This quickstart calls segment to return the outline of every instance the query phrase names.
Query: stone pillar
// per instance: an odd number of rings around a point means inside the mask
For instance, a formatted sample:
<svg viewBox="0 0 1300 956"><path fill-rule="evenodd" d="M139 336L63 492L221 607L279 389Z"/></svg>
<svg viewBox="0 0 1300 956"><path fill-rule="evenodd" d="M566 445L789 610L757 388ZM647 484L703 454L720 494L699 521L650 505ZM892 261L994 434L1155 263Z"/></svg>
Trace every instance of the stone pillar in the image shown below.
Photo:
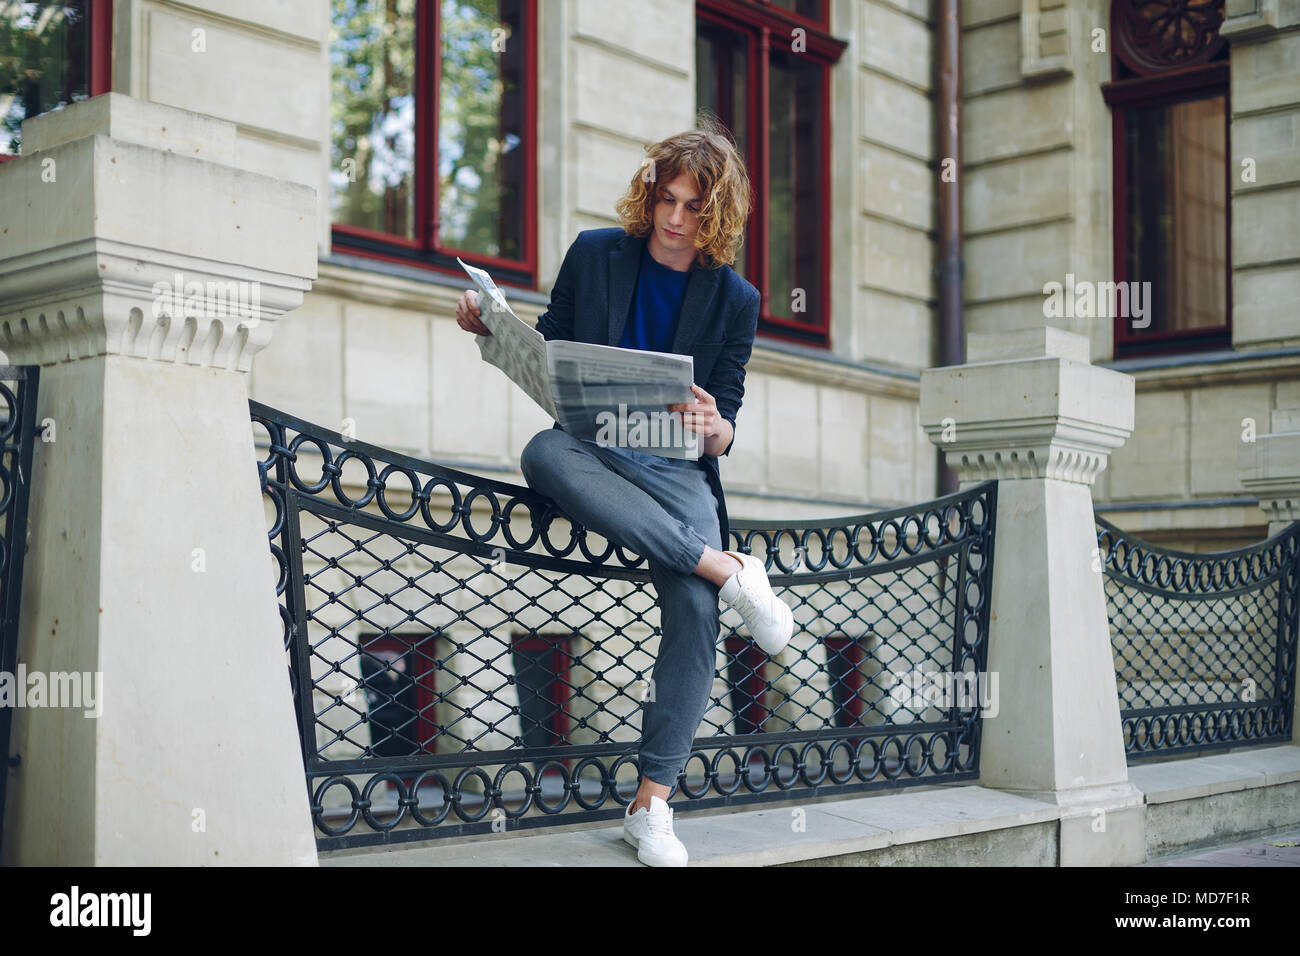
<svg viewBox="0 0 1300 956"><path fill-rule="evenodd" d="M23 157L0 166L0 191L10 226L0 234L0 344L12 364L41 364L37 421L47 423L35 450L18 657L28 671L99 673L100 714L53 707L18 709L10 749L20 760L9 776L3 863L55 865L316 864L316 853L257 473L245 375L253 355L268 344L276 317L298 306L316 273L315 192L237 168L234 125L109 93L23 123Z"/></svg>
<svg viewBox="0 0 1300 956"><path fill-rule="evenodd" d="M1239 450L1239 462L1242 485L1258 498L1260 507L1268 518L1268 536L1275 535L1300 520L1300 409L1276 409L1271 412L1271 433L1256 436L1255 442L1243 442ZM1300 693L1294 701L1292 727L1292 744L1300 747L1300 735L1295 730L1300 727ZM1292 673L1293 686L1298 674Z"/></svg>
<svg viewBox="0 0 1300 956"><path fill-rule="evenodd" d="M1113 449L1121 446L1133 430L1134 384L1131 376L1090 365L1087 337L1045 327L1029 330L968 336L968 364L922 372L920 413L922 426L966 487L987 479L999 480L987 669L999 677L999 706L995 718L984 717L980 762L980 785L1054 803L1061 808L1060 865L1128 865L1145 859L1143 801L1128 779L1102 575L1094 568L1096 537L1091 487Z"/></svg>

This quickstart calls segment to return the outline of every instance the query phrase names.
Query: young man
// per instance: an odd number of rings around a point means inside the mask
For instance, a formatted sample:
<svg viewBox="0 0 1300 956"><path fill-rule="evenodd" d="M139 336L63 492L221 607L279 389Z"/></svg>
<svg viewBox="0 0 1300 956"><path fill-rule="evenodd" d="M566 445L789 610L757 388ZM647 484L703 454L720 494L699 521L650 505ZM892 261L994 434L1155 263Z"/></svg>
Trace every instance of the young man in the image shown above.
<svg viewBox="0 0 1300 956"><path fill-rule="evenodd" d="M582 231L569 249L537 326L543 337L693 355L695 402L667 406L700 436L701 457L696 461L674 459L575 439L557 425L534 436L523 450L520 467L530 487L551 498L578 523L646 558L659 601L661 641L653 676L654 697L644 704L638 792L624 817L624 837L646 865L684 866L689 855L674 833L668 797L689 756L694 734L705 712L715 671L720 597L740 612L752 637L767 654L776 654L787 645L793 630L793 612L773 592L761 559L724 549L729 533L717 458L730 452L758 318L759 292L731 268L750 209L750 187L743 163L723 129L709 122L704 129L679 134L647 148L650 162L637 171L617 208L623 227ZM490 334L478 319L477 294L471 290L457 303L457 324L477 334Z"/></svg>

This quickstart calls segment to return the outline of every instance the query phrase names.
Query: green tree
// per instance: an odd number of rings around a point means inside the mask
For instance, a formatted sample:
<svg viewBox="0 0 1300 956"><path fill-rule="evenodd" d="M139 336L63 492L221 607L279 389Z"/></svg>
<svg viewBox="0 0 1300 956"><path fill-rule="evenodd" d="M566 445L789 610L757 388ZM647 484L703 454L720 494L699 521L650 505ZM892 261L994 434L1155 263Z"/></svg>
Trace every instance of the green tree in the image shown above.
<svg viewBox="0 0 1300 956"><path fill-rule="evenodd" d="M335 221L413 236L414 142L415 0L384 0L380 3L357 0L332 0L332 103L331 175ZM352 161L353 176L347 175L347 161Z"/></svg>
<svg viewBox="0 0 1300 956"><path fill-rule="evenodd" d="M7 2L0 0L0 154L16 155L20 152L21 126L23 120L88 97L88 47L86 3Z"/></svg>

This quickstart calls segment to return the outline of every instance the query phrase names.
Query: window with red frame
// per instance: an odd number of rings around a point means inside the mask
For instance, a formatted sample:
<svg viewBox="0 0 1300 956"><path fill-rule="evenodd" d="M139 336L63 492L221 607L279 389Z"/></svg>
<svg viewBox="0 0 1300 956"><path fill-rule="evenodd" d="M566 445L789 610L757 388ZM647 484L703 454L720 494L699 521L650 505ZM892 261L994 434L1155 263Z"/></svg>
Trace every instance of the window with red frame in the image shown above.
<svg viewBox="0 0 1300 956"><path fill-rule="evenodd" d="M332 24L331 200L334 246L341 251L461 273L456 256L489 267L497 279L529 286L535 285L535 91L536 0L331 0Z"/></svg>
<svg viewBox="0 0 1300 956"><path fill-rule="evenodd" d="M847 45L829 34L828 0L697 0L697 107L710 110L728 127L747 164L756 202L747 230L744 246L733 267L761 292L759 331L778 339L828 346L830 319L830 70Z"/></svg>
<svg viewBox="0 0 1300 956"><path fill-rule="evenodd" d="M1228 44L1218 33L1224 14L1224 0L1114 0L1111 11L1112 79L1102 92L1113 113L1114 281L1149 293L1144 316L1123 308L1122 296L1113 319L1116 357L1225 347L1230 345L1231 274L1230 265L1230 165Z"/></svg>
<svg viewBox="0 0 1300 956"><path fill-rule="evenodd" d="M22 121L111 89L111 0L84 0L70 3L32 2L0 2L0 161L11 160L20 154Z"/></svg>

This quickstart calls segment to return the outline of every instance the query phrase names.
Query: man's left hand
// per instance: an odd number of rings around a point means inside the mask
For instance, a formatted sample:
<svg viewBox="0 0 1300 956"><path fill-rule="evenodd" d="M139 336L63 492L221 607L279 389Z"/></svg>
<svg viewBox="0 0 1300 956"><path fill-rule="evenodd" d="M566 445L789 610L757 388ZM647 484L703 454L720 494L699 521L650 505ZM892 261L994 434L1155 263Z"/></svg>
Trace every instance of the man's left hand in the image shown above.
<svg viewBox="0 0 1300 956"><path fill-rule="evenodd" d="M718 435L720 424L723 420L718 412L715 399L708 392L693 383L690 388L696 396L696 402L671 404L667 406L670 411L682 413L684 427L700 434L704 440Z"/></svg>

